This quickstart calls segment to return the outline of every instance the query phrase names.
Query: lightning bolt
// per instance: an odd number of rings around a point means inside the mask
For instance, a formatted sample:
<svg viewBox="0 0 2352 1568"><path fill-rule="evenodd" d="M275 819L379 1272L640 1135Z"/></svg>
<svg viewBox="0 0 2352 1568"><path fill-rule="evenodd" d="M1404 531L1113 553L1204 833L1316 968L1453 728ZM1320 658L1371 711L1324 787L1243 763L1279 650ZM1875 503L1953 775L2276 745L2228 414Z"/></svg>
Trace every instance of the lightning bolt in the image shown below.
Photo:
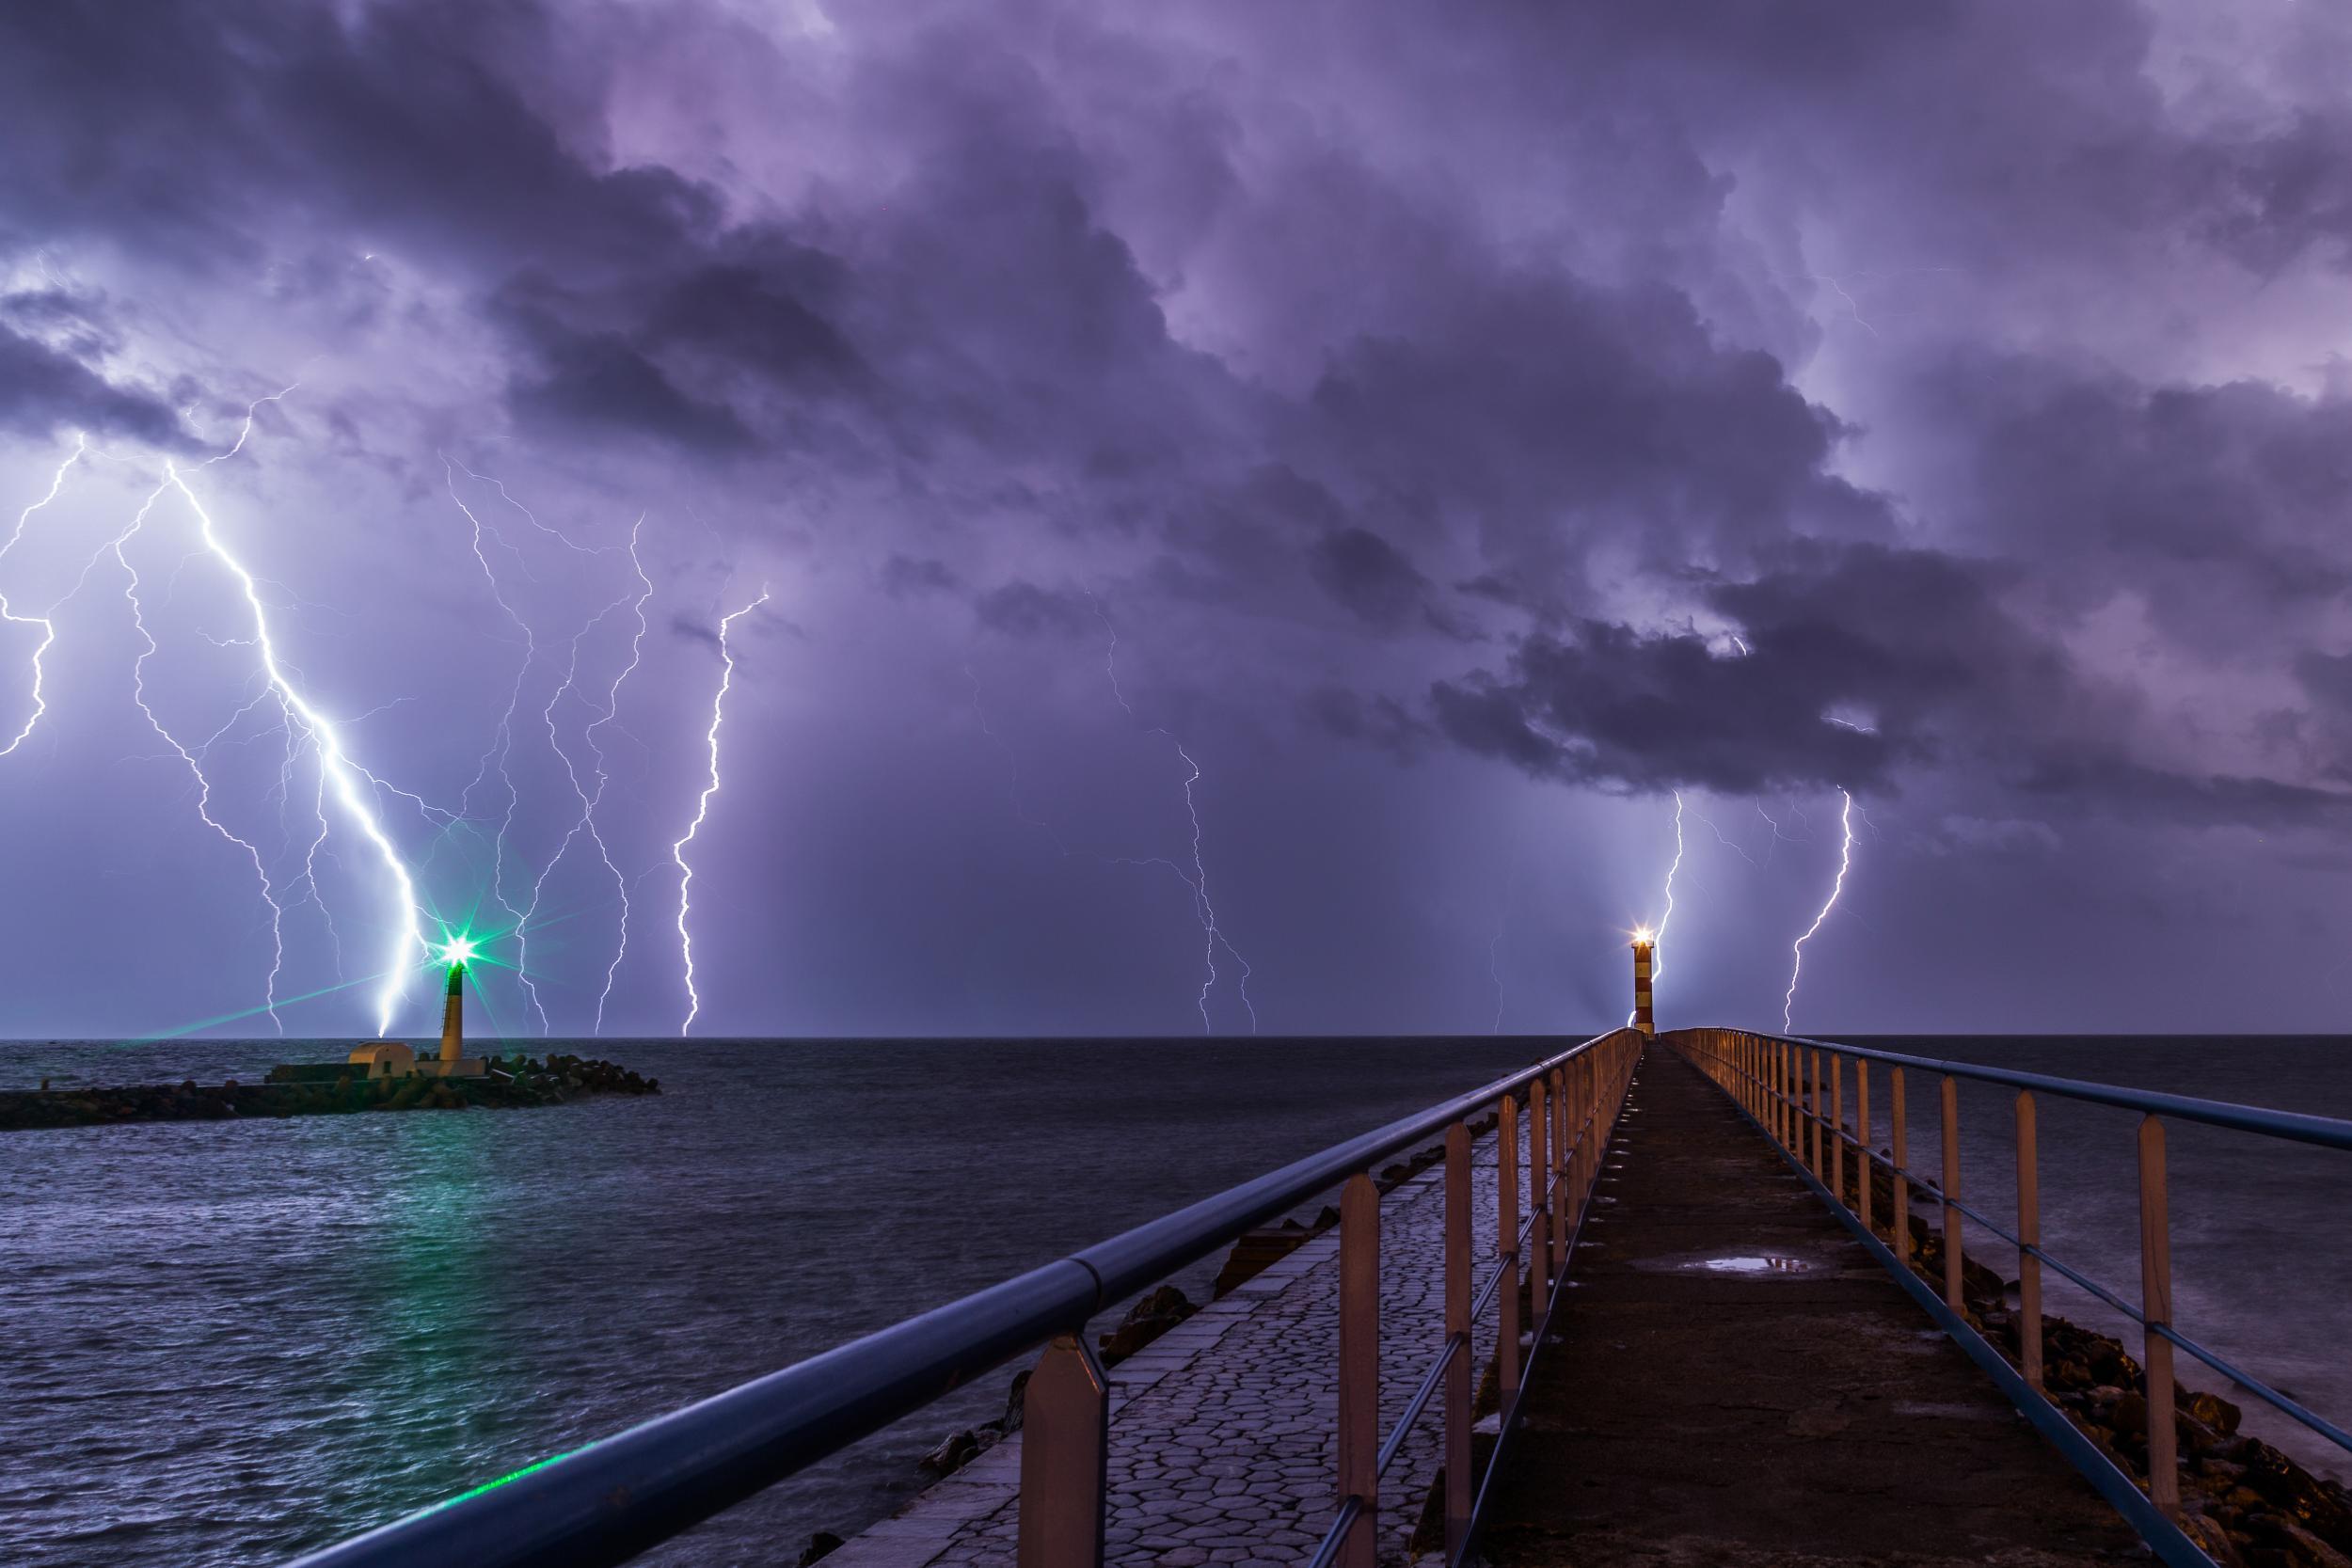
<svg viewBox="0 0 2352 1568"><path fill-rule="evenodd" d="M1249 1018L1251 1034L1258 1033L1258 1019L1246 989L1254 970L1225 935L1209 894L1203 849L1203 829L1194 788L1204 775L1181 740L1164 726L1149 725L1146 731L1168 738L1188 772L1182 785L1191 827L1192 867L1190 872L1163 857L1126 863L1165 864L1191 890L1196 914L1204 931L1205 975L1197 1002L1205 1034L1214 1033L1208 1000L1220 976L1216 956L1220 945L1242 970L1235 989ZM1116 670L1117 632L1097 596L1089 589L1087 594L1108 635L1104 669L1116 701L1139 725L1143 721L1125 696Z"/></svg>
<svg viewBox="0 0 2352 1568"><path fill-rule="evenodd" d="M584 832L614 882L622 910L621 934L597 1005L596 1028L598 1034L618 967L626 955L630 913L628 880L619 870L596 818L609 781L606 756L596 732L615 720L620 687L639 666L646 624L642 608L653 590L639 551L644 515L633 525L626 550L641 590L633 601L626 592L583 623L568 641L564 672L539 714L549 750L564 768L577 810L556 851L533 880L528 901L518 910L505 893L507 850L521 796L510 771L522 694L541 654L534 628L507 597L485 544L485 534L511 557L526 580L537 581L514 542L468 505L453 484L455 471L494 489L532 529L578 555L599 560L622 547L586 546L541 520L499 480L443 455L445 488L470 526L470 546L494 601L520 637L523 652L511 685L509 702L462 800L466 804L495 768L507 798L494 844L490 897L505 914L516 944L516 973L544 1035L550 1026L540 990L528 960L528 942L548 879ZM583 696L579 699L596 716L581 736L593 756L593 787L581 780L580 761L564 742L554 716L566 696L575 696L581 645L592 631L627 604L637 619L628 664L614 680L601 707Z"/></svg>
<svg viewBox="0 0 2352 1568"><path fill-rule="evenodd" d="M1680 792L1676 791L1673 796L1676 807L1675 819L1676 850L1664 882L1664 911L1656 928L1648 933L1652 955L1652 988L1663 974L1663 939L1675 908L1674 884L1685 853L1685 841L1683 830L1684 804ZM1638 1016L1638 1007L1629 1013L1627 1027L1632 1027Z"/></svg>
<svg viewBox="0 0 2352 1568"><path fill-rule="evenodd" d="M1495 1008L1490 1032L1498 1036L1502 1033L1505 1006L1505 986L1500 964L1500 949L1507 931L1510 917L1514 910L1522 863L1518 855L1518 840L1515 832L1511 853L1510 869L1506 877L1503 895L1499 906L1495 927L1488 942L1488 974L1495 990Z"/></svg>
<svg viewBox="0 0 2352 1568"><path fill-rule="evenodd" d="M1827 284L1844 304L1848 319L1876 339L1881 337L1878 329L1861 316L1858 302L1848 291L1840 278L1822 274L1807 274L1812 280Z"/></svg>
<svg viewBox="0 0 2352 1568"><path fill-rule="evenodd" d="M1784 832L1778 820L1766 812L1759 798L1753 801L1756 815L1768 823L1772 837L1767 841L1764 864L1769 865L1772 858L1773 847L1777 842L1800 842Z"/></svg>
<svg viewBox="0 0 2352 1568"><path fill-rule="evenodd" d="M684 835L673 844L673 859L680 870L678 911L676 921L690 1007L679 1031L683 1038L699 1012L700 999L694 982L695 971L690 925L692 869L684 852L707 819L710 801L721 788L719 734L723 722L724 700L731 687L735 665L729 641L733 623L768 602L770 593L764 586L757 598L721 619L717 630L723 673L713 699L711 721L707 736L708 753L707 782L700 796L697 810Z"/></svg>
<svg viewBox="0 0 2352 1568"><path fill-rule="evenodd" d="M584 784L570 752L562 744L554 714L565 696L574 694L581 644L608 616L632 602L625 593L586 622L570 641L564 678L549 697L540 715L552 751L562 762L578 808L572 823L533 882L530 899L516 925L518 967L527 954L522 936L537 914L548 879L584 832L620 891L624 919L622 951L626 947L627 885L595 820L608 780L601 748L588 740L596 760L594 791ZM579 699L596 716L588 728L610 721L617 708L619 687L627 673L626 670L615 680L601 708L582 698ZM641 643L644 628L643 595L635 600ZM633 643L631 668L635 665L637 643ZM545 1013L540 1009L542 1028L548 1027ZM600 1031L602 1005L600 999L597 1026ZM632 559L636 534L632 530ZM531 993L537 1006L536 988Z"/></svg>
<svg viewBox="0 0 2352 1568"><path fill-rule="evenodd" d="M1852 825L1853 802L1850 793L1841 788L1841 827L1843 833L1840 864L1829 896L1804 933L1798 938L1792 947L1792 972L1784 1005L1784 1030L1791 1028L1793 1003L1801 973L1803 947L1820 928L1836 903L1851 865L1853 840Z"/></svg>
<svg viewBox="0 0 2352 1568"><path fill-rule="evenodd" d="M1752 865L1760 865L1753 854L1737 842L1730 840L1713 819L1693 810L1691 815L1695 817L1712 832L1723 846L1730 849Z"/></svg>
<svg viewBox="0 0 2352 1568"><path fill-rule="evenodd" d="M1664 911L1654 933L1653 969L1652 973L1653 988L1664 973L1662 961L1665 933L1675 909L1674 884L1685 853L1685 844L1683 829L1684 802L1677 790L1674 795L1676 810L1675 818L1676 851L1664 883Z"/></svg>
<svg viewBox="0 0 2352 1568"><path fill-rule="evenodd" d="M17 733L0 750L0 756L9 755L30 736L46 711L43 659L56 638L51 614L19 615L4 593L0 591L0 619L14 625L40 626L40 638L30 657L32 711ZM21 512L8 542L0 546L1 562L22 539L31 515L55 500L61 490L68 471L74 467L88 449L87 436L76 432L74 450L57 467L46 494Z"/></svg>
<svg viewBox="0 0 2352 1568"><path fill-rule="evenodd" d="M517 554L505 537L472 510L455 489L453 462L444 455L445 484L453 500L471 527L471 546L495 603L520 635L524 651L510 689L510 699L477 768L477 773L459 799L461 807L470 813L472 794L487 779L493 756L508 797L500 830L493 837L493 867L488 897L503 911L508 926L517 931L517 974L532 1008L539 1013L544 1032L547 1019L526 959L527 936L521 932L522 914L505 896L505 853L520 795L508 769L512 759L514 729L525 683L539 653L532 628L507 599L483 544L485 531L511 554ZM481 479L468 467L469 478Z"/></svg>
<svg viewBox="0 0 2352 1568"><path fill-rule="evenodd" d="M212 782L203 764L208 749L264 700L276 702L292 748L309 746L315 751L324 788L380 855L394 890L392 934L377 999L377 1034L387 1034L422 941L414 879L378 817L371 792L389 787L353 761L335 724L300 689L274 641L259 581L222 539L211 515L176 463L167 460L163 478L125 528L86 562L81 581L99 558L111 553L125 574L125 596L144 649L134 662L133 699L152 728L189 769L198 788L199 817L250 859L271 914L274 957L266 986L266 1010L276 1023L276 981L283 966L283 907L259 846L234 832L212 814ZM194 515L204 550L236 581L251 618L252 637L232 641L255 647L264 682L263 690L241 705L220 728L192 752L165 723L147 700L144 671L160 648L144 620L143 580L128 556L129 543L143 531L154 506L167 491L176 491ZM292 387L250 404L236 440L228 450L195 466L199 469L236 456L249 438L261 405L280 400L295 389ZM306 879L315 864L316 840L306 857Z"/></svg>
<svg viewBox="0 0 2352 1568"><path fill-rule="evenodd" d="M381 822L361 780L373 787L379 782L352 762L335 724L309 701L288 674L274 641L256 578L220 539L212 517L174 463L167 462L166 475L197 516L203 545L236 580L251 614L258 655L264 673L290 722L298 724L317 752L319 765L338 805L373 847L394 887L390 941L387 947L383 986L377 996L377 1028L379 1038L389 1033L408 975L425 946L416 887L406 866ZM249 434L254 414L249 408L245 431Z"/></svg>
<svg viewBox="0 0 2352 1568"><path fill-rule="evenodd" d="M587 817L593 832L596 807L601 803L609 779L606 754L596 738L597 730L616 721L621 688L640 665L643 641L648 628L644 608L654 593L654 585L644 571L639 550L639 536L645 517L641 515L631 531L628 552L641 589L631 607L636 622L628 663L612 685L602 716L589 725L583 734L596 756L596 786ZM606 865L612 873L621 908L618 942L598 999L594 1032L600 1035L606 1008L620 967L627 955L631 913L628 884L607 853L603 853ZM604 840L596 838L600 852L604 852Z"/></svg>

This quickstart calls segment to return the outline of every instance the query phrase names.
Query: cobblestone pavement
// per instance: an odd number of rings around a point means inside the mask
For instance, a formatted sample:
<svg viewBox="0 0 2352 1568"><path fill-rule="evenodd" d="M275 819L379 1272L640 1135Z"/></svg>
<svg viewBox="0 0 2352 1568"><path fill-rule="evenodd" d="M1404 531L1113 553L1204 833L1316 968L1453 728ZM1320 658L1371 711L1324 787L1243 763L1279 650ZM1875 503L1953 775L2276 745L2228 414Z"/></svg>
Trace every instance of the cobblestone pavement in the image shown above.
<svg viewBox="0 0 2352 1568"><path fill-rule="evenodd" d="M1110 1562L1184 1568L1204 1564L1295 1564L1310 1555L1333 1517L1335 1480L1337 1232L1313 1240L1113 1369L1106 1537ZM1020 1441L1005 1441L827 1558L828 1568L1006 1568L1014 1561ZM1381 1383L1384 1433L1395 1422L1442 1345L1441 1165L1397 1186L1382 1199ZM1408 1561L1407 1544L1440 1460L1439 1402L1433 1398L1382 1483L1381 1555L1384 1564ZM1495 1264L1495 1140L1491 1132L1473 1146L1473 1283L1482 1287ZM1494 1354L1493 1304L1473 1332L1477 1370Z"/></svg>

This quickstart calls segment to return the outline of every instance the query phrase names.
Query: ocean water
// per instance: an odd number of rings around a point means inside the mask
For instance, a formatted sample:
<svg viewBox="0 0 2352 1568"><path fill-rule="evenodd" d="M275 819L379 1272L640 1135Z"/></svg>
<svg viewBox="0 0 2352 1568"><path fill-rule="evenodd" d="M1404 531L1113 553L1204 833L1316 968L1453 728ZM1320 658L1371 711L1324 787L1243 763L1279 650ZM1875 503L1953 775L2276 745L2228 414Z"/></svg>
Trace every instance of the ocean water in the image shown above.
<svg viewBox="0 0 2352 1568"><path fill-rule="evenodd" d="M1555 1039L1471 1037L1415 1040L642 1041L574 1046L660 1077L664 1095L539 1110L154 1125L0 1135L0 1561L43 1564L274 1563L925 1309L1539 1057ZM2352 1413L2352 1251L2344 1243L2352 1159L2184 1129L2172 1138L2177 1315L2183 1326L2339 1418ZM1873 1044L2352 1117L2352 1042L2336 1040L1937 1039ZM997 1413L1009 1369L765 1494L646 1560L669 1564L789 1561L814 1530L851 1531L920 1488L916 1458L951 1429ZM2042 1105L2045 1244L2131 1297L2137 1281L2131 1117ZM0 1046L0 1086L256 1078L271 1060L331 1058L336 1048L275 1042ZM1965 1191L2006 1217L2008 1097L1973 1089L1962 1097ZM1914 1090L1914 1163L1933 1168L1932 1094ZM2050 1309L2098 1317L2054 1286ZM1199 1300L1214 1261L1179 1279Z"/></svg>

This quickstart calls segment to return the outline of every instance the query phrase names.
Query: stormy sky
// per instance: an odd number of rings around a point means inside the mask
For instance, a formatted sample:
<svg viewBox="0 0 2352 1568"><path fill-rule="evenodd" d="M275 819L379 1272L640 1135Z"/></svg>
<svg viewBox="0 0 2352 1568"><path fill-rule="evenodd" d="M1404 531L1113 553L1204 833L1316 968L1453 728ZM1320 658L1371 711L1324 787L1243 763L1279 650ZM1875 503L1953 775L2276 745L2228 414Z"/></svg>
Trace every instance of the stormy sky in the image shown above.
<svg viewBox="0 0 2352 1568"><path fill-rule="evenodd" d="M1844 895L1804 948L1800 1030L2339 1030L2352 1011L2338 956L2352 934L2352 13L2310 0L1918 3L997 5L220 1L167 7L42 3L0 14L0 736L10 1035L256 1034L371 1034L407 909L492 933L485 1034L668 1033L759 1034L1587 1031L1623 1016L1628 927L1658 922L1682 830L1659 991L1662 1022L1778 1024L1796 937L1815 921L1854 829ZM390 1027L428 1031L435 1002L418 975Z"/></svg>

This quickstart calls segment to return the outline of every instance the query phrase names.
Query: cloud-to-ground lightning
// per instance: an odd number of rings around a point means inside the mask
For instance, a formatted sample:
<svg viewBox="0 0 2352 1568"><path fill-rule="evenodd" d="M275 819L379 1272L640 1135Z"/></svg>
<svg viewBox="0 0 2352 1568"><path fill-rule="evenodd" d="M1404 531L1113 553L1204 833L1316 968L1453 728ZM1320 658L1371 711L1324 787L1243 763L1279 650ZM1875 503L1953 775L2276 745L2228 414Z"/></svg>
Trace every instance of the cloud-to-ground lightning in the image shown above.
<svg viewBox="0 0 2352 1568"><path fill-rule="evenodd" d="M1792 948L1792 973L1784 1002L1784 1030L1792 1028L1793 1002L1802 970L1803 951L1805 944L1821 927L1838 900L1851 864L1853 843L1852 822L1853 803L1850 792L1841 789L1841 827L1843 834L1840 864L1828 897L1806 930L1797 939Z"/></svg>
<svg viewBox="0 0 2352 1568"><path fill-rule="evenodd" d="M618 867L597 818L610 783L608 757L597 733L616 721L621 689L640 667L647 624L644 609L654 591L641 554L644 515L632 526L627 546L588 546L548 523L510 492L503 481L443 455L445 489L470 527L469 544L495 604L519 638L520 650L505 707L462 800L468 804L494 772L506 796L494 843L488 897L505 915L516 942L516 975L543 1035L550 1026L538 977L529 962L529 945L550 877L581 837L586 837L613 883L620 909L620 932L596 1005L593 1032L599 1034L621 963L627 957L631 916L630 880ZM521 907L506 895L510 842L523 795L512 774L524 689L538 666L542 648L534 626L507 595L485 537L512 558L525 580L537 581L513 540L468 503L453 483L456 471L492 489L535 531L579 557L596 560L625 552L636 584L583 620L566 641L562 673L539 712L548 749L561 767L572 796L571 819L551 858L541 866ZM628 661L607 689L601 705L578 687L582 644L605 621L625 608L635 620ZM583 782L583 761L564 740L556 717L569 696L592 716L579 736L590 754Z"/></svg>
<svg viewBox="0 0 2352 1568"><path fill-rule="evenodd" d="M570 641L564 676L542 709L541 717L550 749L562 763L576 808L570 826L532 883L530 897L516 925L518 966L528 958L524 937L541 909L548 880L584 832L617 888L623 907L622 950L626 946L627 884L595 819L608 781L604 754L593 738L593 728L611 720L617 709L620 686L627 679L628 669L615 677L601 708L583 695L578 699L594 716L583 736L595 756L593 789L582 782L578 765L561 739L555 713L566 696L575 694L582 641L611 614L632 602L625 592L581 626ZM548 1025L534 985L530 990L544 1031ZM634 605L643 639L643 598L637 598ZM601 1004L596 1023L601 1027Z"/></svg>
<svg viewBox="0 0 2352 1568"><path fill-rule="evenodd" d="M212 518L177 464L167 460L162 477L127 526L92 554L69 598L77 592L96 562L110 553L125 574L125 597L143 648L133 663L132 701L190 772L198 789L199 818L251 860L270 918L274 957L266 979L263 1010L277 1025L277 982L284 963L284 908L260 846L231 830L212 813L213 782L205 768L206 754L237 722L266 700L275 700L291 750L280 785L291 768L294 751L308 744L317 756L323 796L328 792L381 856L394 887L392 939L377 999L377 1033L386 1034L421 943L414 882L358 781L364 778L370 790L389 787L352 761L336 726L303 695L275 646L258 579L222 540ZM222 641L222 645L252 646L260 657L263 687L193 751L166 725L147 699L146 666L161 650L146 622L141 578L127 552L130 542L144 531L156 502L176 489L197 520L204 550L236 579L252 620L252 636ZM236 440L229 449L195 466L199 470L237 456L250 437L260 406L289 395L291 387L249 404ZM304 878L315 898L314 873L319 839L306 852Z"/></svg>
<svg viewBox="0 0 2352 1568"><path fill-rule="evenodd" d="M1502 1033L1505 1008L1505 985L1501 966L1500 950L1508 929L1510 917L1514 908L1519 861L1514 844L1510 875L1506 877L1502 897L1499 905L1495 926L1487 944L1487 967L1489 978L1494 990L1495 1005L1490 1033L1498 1036Z"/></svg>
<svg viewBox="0 0 2352 1568"><path fill-rule="evenodd" d="M1683 829L1684 802L1678 790L1673 795L1676 809L1674 821L1676 848L1664 883L1663 893L1664 910L1653 934L1654 950L1652 977L1653 985L1663 976L1664 938L1675 909L1675 881L1685 855L1685 840Z"/></svg>
<svg viewBox="0 0 2352 1568"><path fill-rule="evenodd" d="M1678 790L1673 794L1676 808L1674 820L1676 847L1663 885L1663 912L1655 928L1644 925L1635 934L1637 942L1646 942L1652 949L1652 985L1663 974L1664 936L1676 906L1674 885L1685 854L1685 838L1683 830L1684 801ZM1631 1027L1638 1017L1638 1008L1629 1013L1627 1027Z"/></svg>
<svg viewBox="0 0 2352 1568"><path fill-rule="evenodd" d="M708 815L710 801L721 789L719 735L736 666L729 641L733 624L769 601L770 592L764 587L757 597L719 621L717 636L723 672L712 703L712 717L707 735L708 773L693 817L685 833L673 844L673 858L680 872L676 927L679 933L685 987L691 1003L680 1028L681 1037L688 1034L700 1007L691 930L691 887L694 872L685 851L696 837Z"/></svg>
<svg viewBox="0 0 2352 1568"><path fill-rule="evenodd" d="M602 801L610 780L606 753L596 738L597 730L616 722L621 688L641 665L644 640L648 628L644 608L654 593L654 584L644 571L639 549L640 534L644 519L642 515L632 530L628 552L641 589L631 607L636 623L628 661L611 687L603 715L589 724L583 735L595 754L597 784L587 818L593 832L596 812ZM627 956L631 914L628 879L621 877L599 835L597 842L608 868L612 870L621 908L618 939L598 999L593 1031L600 1036L606 1010L619 969Z"/></svg>
<svg viewBox="0 0 2352 1568"><path fill-rule="evenodd" d="M1205 939L1205 976L1197 999L1205 1035L1214 1031L1208 1000L1219 978L1216 954L1220 945L1242 970L1235 989L1248 1017L1252 1035L1258 1032L1258 1019L1247 988L1254 969L1225 934L1210 896L1203 847L1203 831L1195 787L1204 775L1180 738L1163 725L1146 725L1147 732L1168 738L1187 771L1182 785L1191 827L1192 867L1190 872L1161 856L1135 863L1166 864L1190 890ZM1142 720L1124 694L1115 664L1119 641L1117 631L1097 596L1089 589L1088 595L1107 634L1105 671L1114 696L1121 708L1140 724Z"/></svg>
<svg viewBox="0 0 2352 1568"><path fill-rule="evenodd" d="M32 733L47 710L44 689L44 657L56 641L55 624L50 615L21 615L14 610L4 590L0 588L0 620L14 625L40 626L40 635L29 659L31 709L22 725L0 749L0 757L12 753ZM0 546L0 563L17 546L33 514L48 506L60 493L68 471L79 462L87 450L87 436L77 433L74 449L56 467L46 494L21 512L8 542Z"/></svg>
<svg viewBox="0 0 2352 1568"><path fill-rule="evenodd" d="M236 580L250 613L256 648L263 672L291 724L297 723L317 749L318 764L339 806L374 848L394 888L391 933L377 1006L377 1035L388 1034L411 971L424 949L417 890L406 865L379 819L374 803L359 782L364 778L371 789L377 782L351 760L336 724L312 705L290 677L271 635L267 611L254 576L220 539L210 515L175 465L167 462L166 476L195 513L204 546ZM253 413L248 409L246 430L249 433Z"/></svg>

